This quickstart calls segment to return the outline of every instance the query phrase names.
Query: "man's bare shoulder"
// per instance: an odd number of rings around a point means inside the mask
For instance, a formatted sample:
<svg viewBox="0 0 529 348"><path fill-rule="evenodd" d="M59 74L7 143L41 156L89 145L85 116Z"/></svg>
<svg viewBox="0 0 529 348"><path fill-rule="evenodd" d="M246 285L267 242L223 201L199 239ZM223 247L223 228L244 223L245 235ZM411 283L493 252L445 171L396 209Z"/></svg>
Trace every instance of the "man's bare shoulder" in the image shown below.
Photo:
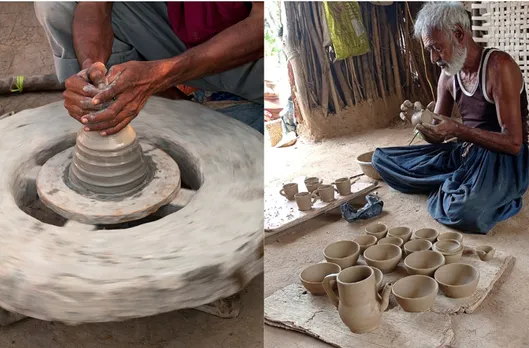
<svg viewBox="0 0 529 348"><path fill-rule="evenodd" d="M439 77L438 84L438 88L442 89L448 92L452 93L453 85L453 79L455 75L454 76L450 76L444 73L441 73Z"/></svg>
<svg viewBox="0 0 529 348"><path fill-rule="evenodd" d="M496 80L500 78L500 74L508 74L513 77L517 77L521 74L519 66L513 58L507 52L501 51L493 51L490 55L488 59L487 68L487 75Z"/></svg>

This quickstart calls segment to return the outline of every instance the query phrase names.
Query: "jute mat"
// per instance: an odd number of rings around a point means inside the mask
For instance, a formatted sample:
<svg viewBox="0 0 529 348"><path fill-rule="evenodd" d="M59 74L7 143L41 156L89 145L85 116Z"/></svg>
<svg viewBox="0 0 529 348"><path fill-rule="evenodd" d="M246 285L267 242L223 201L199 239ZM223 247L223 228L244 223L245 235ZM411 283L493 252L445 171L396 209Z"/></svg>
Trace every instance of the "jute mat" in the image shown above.
<svg viewBox="0 0 529 348"><path fill-rule="evenodd" d="M463 299L451 299L443 295L440 291L431 310L423 313L407 313L402 310L391 295L389 309L383 314L381 323L379 328L371 333L361 334L354 334L343 324L336 309L325 296L314 296L307 292L301 284L292 284L276 292L265 299L265 323L273 326L296 331L307 334L337 347L346 348L372 348L391 347L423 348L449 346L454 337L449 314L460 313L471 313L476 310L500 279L502 275L514 265L514 257L503 252L497 251L493 260L486 262L481 261L478 257L472 254L465 254L461 261L476 266L480 271L480 280L476 292L470 297ZM383 282L393 282L407 274L401 262L396 272L385 274ZM364 260L359 260L358 264L362 264Z"/></svg>

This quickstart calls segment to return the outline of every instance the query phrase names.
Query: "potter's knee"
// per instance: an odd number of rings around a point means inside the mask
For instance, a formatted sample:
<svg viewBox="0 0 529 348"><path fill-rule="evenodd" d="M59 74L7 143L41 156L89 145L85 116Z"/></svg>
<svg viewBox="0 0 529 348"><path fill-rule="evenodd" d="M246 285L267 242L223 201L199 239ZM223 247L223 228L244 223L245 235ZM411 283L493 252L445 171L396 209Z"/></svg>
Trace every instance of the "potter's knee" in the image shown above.
<svg viewBox="0 0 529 348"><path fill-rule="evenodd" d="M66 23L71 23L75 9L78 3L74 2L57 2L39 1L34 2L34 7L36 16L40 23L44 28L53 27L62 27Z"/></svg>

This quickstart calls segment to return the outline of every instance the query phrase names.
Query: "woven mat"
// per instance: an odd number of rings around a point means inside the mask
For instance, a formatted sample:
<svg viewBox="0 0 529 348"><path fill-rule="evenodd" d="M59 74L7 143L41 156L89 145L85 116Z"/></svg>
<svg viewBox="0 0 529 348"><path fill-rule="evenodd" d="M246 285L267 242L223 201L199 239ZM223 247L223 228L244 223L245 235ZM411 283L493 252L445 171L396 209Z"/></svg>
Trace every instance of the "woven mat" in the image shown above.
<svg viewBox="0 0 529 348"><path fill-rule="evenodd" d="M292 284L276 292L265 299L265 322L269 325L301 332L312 336L337 347L346 348L360 347L364 348L375 347L401 347L414 348L437 347L450 344L454 336L449 315L455 313L471 313L476 310L500 279L502 275L514 265L514 257L503 252L497 251L494 259L488 262L483 262L476 256L472 254L464 254L462 262L472 264L480 270L480 280L476 292L470 297L463 299L449 299L440 292L431 311L420 313L406 313L396 303L391 295L389 309L383 315L380 327L376 330L370 333L360 335L352 333L342 322L336 309L325 296L313 296L306 291L301 284ZM407 274L401 262L395 272L384 275L383 282L393 282ZM363 263L363 259L358 261L359 265Z"/></svg>

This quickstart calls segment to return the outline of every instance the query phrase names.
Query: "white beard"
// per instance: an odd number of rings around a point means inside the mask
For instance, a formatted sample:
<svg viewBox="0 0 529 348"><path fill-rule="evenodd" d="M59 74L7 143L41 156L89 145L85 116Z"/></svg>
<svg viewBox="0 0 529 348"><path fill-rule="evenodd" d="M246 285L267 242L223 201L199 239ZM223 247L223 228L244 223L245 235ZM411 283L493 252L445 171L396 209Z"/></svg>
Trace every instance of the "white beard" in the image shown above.
<svg viewBox="0 0 529 348"><path fill-rule="evenodd" d="M451 62L447 62L445 67L441 71L448 76L452 76L456 74L461 71L467 58L467 47L458 48L460 47L454 47L454 51L453 56Z"/></svg>

